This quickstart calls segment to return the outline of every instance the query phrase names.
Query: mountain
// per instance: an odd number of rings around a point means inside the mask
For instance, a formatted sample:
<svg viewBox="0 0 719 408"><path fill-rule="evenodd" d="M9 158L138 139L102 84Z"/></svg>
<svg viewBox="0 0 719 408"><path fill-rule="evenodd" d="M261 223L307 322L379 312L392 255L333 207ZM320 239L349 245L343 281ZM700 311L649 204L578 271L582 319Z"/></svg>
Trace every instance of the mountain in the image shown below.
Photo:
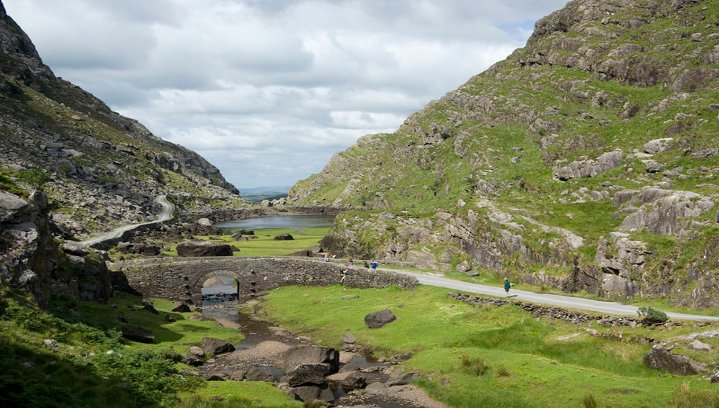
<svg viewBox="0 0 719 408"><path fill-rule="evenodd" d="M218 169L194 152L156 137L137 121L121 116L91 94L56 76L43 62L30 39L8 15L0 1L0 138L2 146L0 153L0 187L7 189L15 186L31 189L41 184L51 200L53 223L64 237L79 238L100 230L108 230L117 225L142 221L159 211L152 199L157 195L167 194L184 209L241 203L238 190L224 179Z"/></svg>
<svg viewBox="0 0 719 408"><path fill-rule="evenodd" d="M344 208L324 245L337 253L465 272L471 270L533 284L609 296L662 296L680 304L719 305L719 234L717 204L719 200L719 0L573 0L562 9L538 21L526 46L408 118L395 133L364 136L351 148L335 155L321 172L294 185L287 200L297 205L324 205Z"/></svg>

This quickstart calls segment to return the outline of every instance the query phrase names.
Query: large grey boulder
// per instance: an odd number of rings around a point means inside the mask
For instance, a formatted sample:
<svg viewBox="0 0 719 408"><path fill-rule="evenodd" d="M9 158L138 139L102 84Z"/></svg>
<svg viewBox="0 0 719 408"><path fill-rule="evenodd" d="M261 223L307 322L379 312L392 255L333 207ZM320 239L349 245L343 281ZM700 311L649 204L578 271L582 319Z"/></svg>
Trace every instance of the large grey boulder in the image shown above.
<svg viewBox="0 0 719 408"><path fill-rule="evenodd" d="M339 351L333 348L322 347L321 346L296 346L289 349L285 352L282 359L285 369L289 371L302 364L327 364L329 371L324 375L334 373L339 370Z"/></svg>
<svg viewBox="0 0 719 408"><path fill-rule="evenodd" d="M232 247L228 244L221 244L205 241L191 241L177 245L177 250L178 256L185 257L195 257L218 256L232 256Z"/></svg>
<svg viewBox="0 0 719 408"><path fill-rule="evenodd" d="M150 344L154 343L155 338L154 334L150 331L146 329L140 327L130 326L126 326L121 329L123 339L124 338L133 341Z"/></svg>
<svg viewBox="0 0 719 408"><path fill-rule="evenodd" d="M13 218L16 214L24 209L29 204L26 201L14 194L4 191L0 191L0 222L4 222Z"/></svg>
<svg viewBox="0 0 719 408"><path fill-rule="evenodd" d="M645 143L643 147L643 151L648 154L657 154L662 152L666 150L671 142L673 141L673 138L662 138L658 139L655 139Z"/></svg>
<svg viewBox="0 0 719 408"><path fill-rule="evenodd" d="M304 364L300 364L289 370L283 378L283 381L288 383L294 387L306 385L322 385L326 384L325 376L329 374L331 369L330 365L326 363L306 363Z"/></svg>
<svg viewBox="0 0 719 408"><path fill-rule="evenodd" d="M705 367L701 364L685 356L676 355L667 350L660 345L655 345L650 352L643 357L643 362L647 367L658 370L668 372L675 375L695 375L705 371Z"/></svg>
<svg viewBox="0 0 719 408"><path fill-rule="evenodd" d="M397 319L390 309L386 309L372 313L365 316L364 320L366 325L370 328L380 328L389 323Z"/></svg>
<svg viewBox="0 0 719 408"><path fill-rule="evenodd" d="M230 343L226 341L220 339L212 338L207 337L202 339L201 346L200 346L206 355L213 356L230 352L235 351L235 347Z"/></svg>

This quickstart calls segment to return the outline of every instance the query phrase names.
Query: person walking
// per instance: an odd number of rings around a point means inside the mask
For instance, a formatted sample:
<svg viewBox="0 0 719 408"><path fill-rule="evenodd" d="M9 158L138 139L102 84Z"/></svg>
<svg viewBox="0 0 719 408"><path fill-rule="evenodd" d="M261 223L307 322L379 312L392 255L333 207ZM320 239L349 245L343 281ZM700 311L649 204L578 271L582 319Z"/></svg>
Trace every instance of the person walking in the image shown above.
<svg viewBox="0 0 719 408"><path fill-rule="evenodd" d="M371 264L371 268L374 270L376 270L378 266L378 262L375 260L373 260Z"/></svg>
<svg viewBox="0 0 719 408"><path fill-rule="evenodd" d="M511 283L509 279L510 278L505 277L504 282L504 289L507 295L508 295L509 291L511 287Z"/></svg>

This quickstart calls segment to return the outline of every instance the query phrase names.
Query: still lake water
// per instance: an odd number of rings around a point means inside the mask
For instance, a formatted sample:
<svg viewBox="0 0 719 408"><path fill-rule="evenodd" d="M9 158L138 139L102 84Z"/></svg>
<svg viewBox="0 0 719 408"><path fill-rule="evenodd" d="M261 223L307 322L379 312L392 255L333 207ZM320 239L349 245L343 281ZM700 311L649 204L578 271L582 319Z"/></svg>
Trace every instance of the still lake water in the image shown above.
<svg viewBox="0 0 719 408"><path fill-rule="evenodd" d="M272 228L292 228L298 230L306 228L331 226L333 222L334 216L318 215L283 215L281 216L270 216L250 218L239 220L218 223L216 227L227 229L243 229L248 230Z"/></svg>

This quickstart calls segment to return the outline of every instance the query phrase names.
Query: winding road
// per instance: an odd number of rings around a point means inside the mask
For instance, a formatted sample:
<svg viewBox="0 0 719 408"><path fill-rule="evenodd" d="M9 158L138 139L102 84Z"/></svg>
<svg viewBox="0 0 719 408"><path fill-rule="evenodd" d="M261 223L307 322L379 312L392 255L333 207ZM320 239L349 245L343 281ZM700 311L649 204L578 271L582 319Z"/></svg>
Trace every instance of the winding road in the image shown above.
<svg viewBox="0 0 719 408"><path fill-rule="evenodd" d="M140 226L152 224L169 220L173 217L175 206L167 200L166 195L160 195L155 198L154 201L162 206L162 211L156 216L155 220L142 223L128 225L122 226L106 232L101 233L81 242L80 243L86 246L92 246L104 241L120 237L125 232Z"/></svg>
<svg viewBox="0 0 719 408"><path fill-rule="evenodd" d="M561 295L538 293L514 289L510 289L511 298L533 303L554 306L570 309L582 310L614 315L637 316L638 307L614 302L602 301ZM405 270L385 269L390 271L414 277L418 280L420 284L451 289L460 291L499 297L507 297L504 288L470 283L455 280L431 274L410 272ZM666 312L669 318L680 320L707 321L719 321L719 316L707 316L670 312Z"/></svg>

